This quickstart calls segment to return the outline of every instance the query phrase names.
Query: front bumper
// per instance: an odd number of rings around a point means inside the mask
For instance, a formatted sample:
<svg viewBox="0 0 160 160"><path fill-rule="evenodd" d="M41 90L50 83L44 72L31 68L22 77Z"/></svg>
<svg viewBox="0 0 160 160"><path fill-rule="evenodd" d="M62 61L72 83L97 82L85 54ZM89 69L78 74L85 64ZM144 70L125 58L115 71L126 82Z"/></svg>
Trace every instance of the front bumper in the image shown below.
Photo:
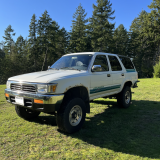
<svg viewBox="0 0 160 160"><path fill-rule="evenodd" d="M21 106L26 108L38 111L49 113L49 112L53 112L58 111L62 102L64 95L65 94L53 95L48 95L36 94L28 93L13 91L9 89L5 89L5 95L8 94L9 95L8 97L4 96L6 97L7 102L17 105L18 105L15 101L15 97L17 96L19 97L23 97L24 99L24 105L20 105ZM34 103L34 99L42 100L44 104Z"/></svg>

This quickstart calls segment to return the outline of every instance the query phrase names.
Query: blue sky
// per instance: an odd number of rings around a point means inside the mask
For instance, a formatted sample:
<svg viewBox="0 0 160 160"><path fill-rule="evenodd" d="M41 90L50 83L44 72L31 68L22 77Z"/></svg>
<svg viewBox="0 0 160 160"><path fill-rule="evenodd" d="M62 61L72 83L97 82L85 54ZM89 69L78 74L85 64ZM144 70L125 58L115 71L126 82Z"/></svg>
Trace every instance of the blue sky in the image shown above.
<svg viewBox="0 0 160 160"><path fill-rule="evenodd" d="M76 9L80 3L85 10L87 14L87 18L92 16L93 8L93 4L96 4L96 0L1 0L0 3L0 43L3 39L2 36L4 36L4 30L6 29L8 25L11 25L14 30L16 34L13 39L16 40L18 36L22 35L25 39L28 36L29 32L28 33L30 21L33 14L35 14L38 20L42 14L46 9L51 18L57 22L61 29L63 27L68 31L70 31L72 23L73 18L72 17L76 10ZM112 22L116 24L115 26L116 28L121 24L123 24L128 31L131 24L135 17L137 17L139 13L143 10L150 12L150 10L147 6L151 4L152 0L109 0L112 4L112 9L116 11L115 12L114 16L117 17Z"/></svg>

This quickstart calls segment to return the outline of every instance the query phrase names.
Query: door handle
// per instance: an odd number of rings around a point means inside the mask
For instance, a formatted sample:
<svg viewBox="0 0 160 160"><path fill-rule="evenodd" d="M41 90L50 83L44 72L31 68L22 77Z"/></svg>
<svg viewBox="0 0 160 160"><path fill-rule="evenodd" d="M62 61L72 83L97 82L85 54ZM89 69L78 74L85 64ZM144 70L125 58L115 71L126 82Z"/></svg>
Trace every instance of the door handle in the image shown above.
<svg viewBox="0 0 160 160"><path fill-rule="evenodd" d="M111 75L109 74L107 74L107 77L111 77Z"/></svg>
<svg viewBox="0 0 160 160"><path fill-rule="evenodd" d="M124 76L124 73L122 73L121 76Z"/></svg>

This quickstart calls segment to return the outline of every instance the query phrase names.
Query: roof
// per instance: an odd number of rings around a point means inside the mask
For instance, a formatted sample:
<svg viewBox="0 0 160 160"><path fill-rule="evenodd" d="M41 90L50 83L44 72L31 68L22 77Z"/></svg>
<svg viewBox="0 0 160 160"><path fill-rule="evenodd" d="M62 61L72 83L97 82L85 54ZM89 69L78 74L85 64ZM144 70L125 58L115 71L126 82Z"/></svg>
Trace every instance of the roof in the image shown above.
<svg viewBox="0 0 160 160"><path fill-rule="evenodd" d="M99 52L77 52L79 53L74 53L66 54L63 56L73 55L77 55L86 54L90 54L94 55L102 53L101 54L114 55L118 55L116 54L109 53Z"/></svg>
<svg viewBox="0 0 160 160"><path fill-rule="evenodd" d="M101 54L113 55L112 56L114 55L115 57L115 55L123 57L130 58L130 57L122 55L110 53L98 52L79 52L77 53L71 53L63 55L63 56L74 55L80 55L84 54L82 55L86 54L90 54L94 55L102 53Z"/></svg>

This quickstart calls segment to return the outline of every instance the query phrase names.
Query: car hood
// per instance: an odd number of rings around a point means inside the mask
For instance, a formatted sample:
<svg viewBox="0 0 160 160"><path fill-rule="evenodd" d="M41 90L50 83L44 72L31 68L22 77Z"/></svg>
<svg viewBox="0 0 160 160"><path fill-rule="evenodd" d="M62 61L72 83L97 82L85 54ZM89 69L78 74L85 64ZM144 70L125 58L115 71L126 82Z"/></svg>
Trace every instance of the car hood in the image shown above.
<svg viewBox="0 0 160 160"><path fill-rule="evenodd" d="M87 75L86 73L87 71L70 70L46 70L48 71L43 71L30 73L16 76L10 78L7 80L16 81L25 82L46 83L50 83L56 80L67 78L83 76Z"/></svg>

